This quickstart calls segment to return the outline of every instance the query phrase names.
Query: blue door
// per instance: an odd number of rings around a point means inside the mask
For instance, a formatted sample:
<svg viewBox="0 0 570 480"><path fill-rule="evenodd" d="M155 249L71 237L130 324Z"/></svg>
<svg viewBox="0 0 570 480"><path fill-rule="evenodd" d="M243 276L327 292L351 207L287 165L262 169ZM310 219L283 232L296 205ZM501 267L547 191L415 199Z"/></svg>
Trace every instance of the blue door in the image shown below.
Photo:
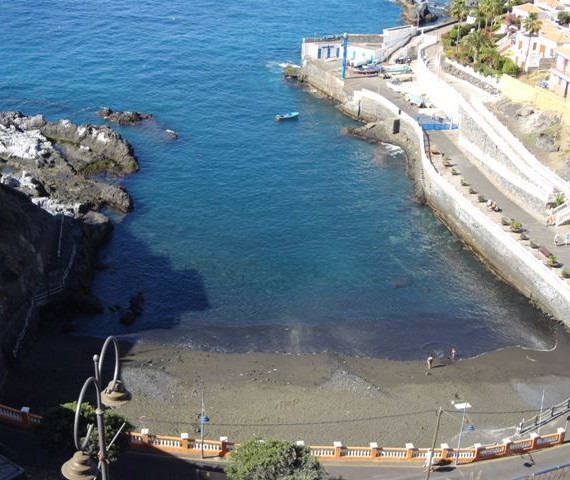
<svg viewBox="0 0 570 480"><path fill-rule="evenodd" d="M318 54L317 58L320 59L322 58L322 51L320 47L318 50Z"/></svg>

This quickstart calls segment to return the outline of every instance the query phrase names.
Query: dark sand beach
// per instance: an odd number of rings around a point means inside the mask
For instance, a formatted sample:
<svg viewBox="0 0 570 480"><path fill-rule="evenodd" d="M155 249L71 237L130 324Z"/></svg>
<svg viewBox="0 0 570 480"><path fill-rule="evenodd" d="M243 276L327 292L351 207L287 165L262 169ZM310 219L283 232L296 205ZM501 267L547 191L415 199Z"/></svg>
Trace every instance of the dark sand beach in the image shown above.
<svg viewBox="0 0 570 480"><path fill-rule="evenodd" d="M366 358L350 358L331 353L303 356L259 353L235 354L212 353L143 343L122 344L121 375L134 399L119 410L139 428L148 427L151 432L177 435L184 431L196 436L203 384L206 412L212 423L206 427L206 438L215 439L226 434L231 441L243 441L253 436L305 441L309 445L329 445L340 440L346 445L366 445L373 440L383 446L402 446L409 441L418 446L429 446L432 440L436 409L441 406L445 409L438 442L456 443L461 420L452 403L468 401L473 407L467 412L467 421L476 427L474 431L463 433L462 445L494 442L515 434L515 427L523 417L529 418L540 409L543 393L545 409L569 397L570 388L570 336L559 327L557 348L548 352L509 348L468 359L435 359L434 368L428 371L426 362L405 362ZM76 399L84 380L93 373L92 356L100 351L104 340L43 332L26 357L15 368L8 378L3 402L15 407L30 406L32 412L41 412L51 405ZM555 432L555 425L542 428L542 433ZM110 349L105 362L110 370L112 353Z"/></svg>

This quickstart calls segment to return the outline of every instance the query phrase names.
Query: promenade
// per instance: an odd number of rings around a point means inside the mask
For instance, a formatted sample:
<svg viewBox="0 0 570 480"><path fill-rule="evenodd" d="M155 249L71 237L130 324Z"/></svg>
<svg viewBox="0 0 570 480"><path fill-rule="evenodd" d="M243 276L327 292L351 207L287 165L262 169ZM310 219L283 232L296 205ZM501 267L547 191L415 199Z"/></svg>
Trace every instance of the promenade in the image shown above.
<svg viewBox="0 0 570 480"><path fill-rule="evenodd" d="M478 206L499 225L502 218L509 219L513 218L521 222L528 237L551 252L562 266L557 269L559 276L564 266L570 267L570 244L564 246L564 238L567 232L570 236L570 225L563 225L558 227L546 225L546 208L543 216L539 216L534 212L530 212L521 206L521 202L505 193L496 183L481 171L479 158L462 149L459 144L457 130L450 131L428 131L432 151L443 152L461 174L456 179L464 178L472 188L487 199L492 199L501 208L500 212L487 212L484 203ZM375 77L352 77L349 72L344 85L350 95L359 90L368 90L384 97L413 118L418 117L419 109L407 102L403 95L393 90L387 86L389 80ZM440 45L438 44L426 50L430 70L455 89L468 103L473 98L483 101L495 101L488 93L469 83L446 73L442 69L438 69L436 58ZM423 70L416 68L417 60L413 60L411 67L416 75L421 75ZM333 64L323 64L322 68L328 71L341 67ZM545 258L537 249L532 252L542 262ZM553 245L555 234L559 237L558 246ZM414 43L421 41L421 36L414 39ZM475 196L473 200L476 204Z"/></svg>

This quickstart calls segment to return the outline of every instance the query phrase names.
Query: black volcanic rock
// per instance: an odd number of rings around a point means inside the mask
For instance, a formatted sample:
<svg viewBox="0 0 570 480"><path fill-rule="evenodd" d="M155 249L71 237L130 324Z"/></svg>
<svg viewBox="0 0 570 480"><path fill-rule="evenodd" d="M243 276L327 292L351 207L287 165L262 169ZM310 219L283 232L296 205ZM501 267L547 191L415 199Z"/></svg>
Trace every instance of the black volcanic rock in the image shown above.
<svg viewBox="0 0 570 480"><path fill-rule="evenodd" d="M117 123L120 125L134 125L146 120L153 118L153 115L151 114L140 113L135 111L114 111L108 107L103 107L98 113L103 119Z"/></svg>
<svg viewBox="0 0 570 480"><path fill-rule="evenodd" d="M0 157L6 167L0 177L0 182L24 192L43 208L52 213L63 213L79 218L88 211L97 211L103 207L110 207L123 212L131 211L133 207L131 196L121 187L92 177L97 174L109 173L119 176L135 172L139 168L131 146L116 132L106 126L76 125L67 120L48 122L40 115L29 117L17 112L2 112L0 116Z"/></svg>

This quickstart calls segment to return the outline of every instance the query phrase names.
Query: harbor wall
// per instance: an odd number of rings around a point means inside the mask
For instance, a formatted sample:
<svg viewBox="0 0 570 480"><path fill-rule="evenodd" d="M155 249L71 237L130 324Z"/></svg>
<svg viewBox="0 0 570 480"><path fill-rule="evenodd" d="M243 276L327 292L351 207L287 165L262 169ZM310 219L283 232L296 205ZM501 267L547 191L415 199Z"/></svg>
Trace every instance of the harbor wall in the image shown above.
<svg viewBox="0 0 570 480"><path fill-rule="evenodd" d="M467 245L492 271L527 297L537 306L553 316L570 328L570 288L554 269L550 268L513 237L511 233L491 219L442 176L432 162L428 136L414 119L378 93L367 90L360 90L353 93L343 87L343 82L331 72L324 72L312 63L308 69L304 67L305 81L330 97L340 102L339 108L352 117L365 121L381 121L384 138L374 138L401 146L408 155L408 170L426 202L446 226ZM398 133L388 127L397 120L400 127ZM366 129L373 130L367 125L362 136L366 136Z"/></svg>

